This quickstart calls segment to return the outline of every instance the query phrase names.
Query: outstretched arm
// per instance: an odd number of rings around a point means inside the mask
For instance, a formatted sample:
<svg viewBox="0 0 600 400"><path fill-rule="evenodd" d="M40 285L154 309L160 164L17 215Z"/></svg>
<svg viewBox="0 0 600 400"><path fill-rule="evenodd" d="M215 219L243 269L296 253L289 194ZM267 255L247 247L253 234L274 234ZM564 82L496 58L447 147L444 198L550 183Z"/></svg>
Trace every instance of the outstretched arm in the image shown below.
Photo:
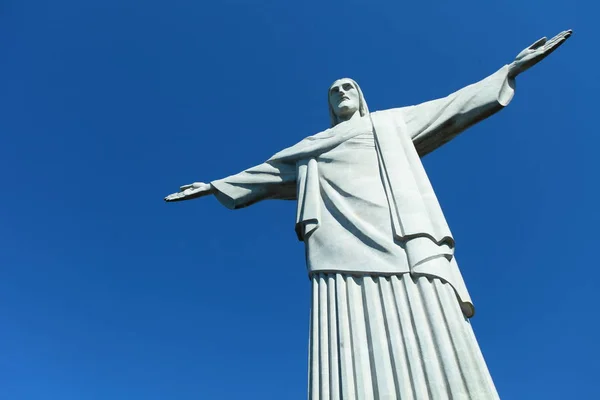
<svg viewBox="0 0 600 400"><path fill-rule="evenodd" d="M166 196L165 201L169 202L187 200L214 194L223 205L231 209L243 208L262 200L271 199L296 199L296 168L295 164L276 162L266 162L242 172L210 183L195 183L181 187L179 192Z"/></svg>
<svg viewBox="0 0 600 400"><path fill-rule="evenodd" d="M513 62L505 66L495 73L479 82L468 86L446 97L417 105L399 109L406 124L410 135L420 156L424 156L452 139L464 130L503 109L511 100L514 94L516 76L538 63L558 48L573 33L569 30L562 32L550 40L541 39L519 53Z"/></svg>

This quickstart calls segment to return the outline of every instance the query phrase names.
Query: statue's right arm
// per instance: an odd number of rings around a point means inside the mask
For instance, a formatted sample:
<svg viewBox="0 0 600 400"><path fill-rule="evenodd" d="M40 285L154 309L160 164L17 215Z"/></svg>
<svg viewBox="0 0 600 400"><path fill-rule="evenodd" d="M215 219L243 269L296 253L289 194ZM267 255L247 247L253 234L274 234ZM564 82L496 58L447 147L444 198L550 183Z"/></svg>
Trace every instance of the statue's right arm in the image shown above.
<svg viewBox="0 0 600 400"><path fill-rule="evenodd" d="M194 182L194 183L181 186L180 191L169 195L163 199L167 202L171 202L189 200L205 196L215 192L211 184L200 182Z"/></svg>
<svg viewBox="0 0 600 400"><path fill-rule="evenodd" d="M233 209L243 208L251 205L263 200L272 199L292 200L296 198L296 165L279 162L266 162L237 174L219 180L211 181L212 192L221 203L228 208Z"/></svg>
<svg viewBox="0 0 600 400"><path fill-rule="evenodd" d="M268 199L279 199L290 200L296 198L296 165L277 162L266 162L234 175L207 183L198 182L182 186L179 192L169 195L164 200L168 202L188 200L212 194L225 206L231 209L243 208L260 201Z"/></svg>

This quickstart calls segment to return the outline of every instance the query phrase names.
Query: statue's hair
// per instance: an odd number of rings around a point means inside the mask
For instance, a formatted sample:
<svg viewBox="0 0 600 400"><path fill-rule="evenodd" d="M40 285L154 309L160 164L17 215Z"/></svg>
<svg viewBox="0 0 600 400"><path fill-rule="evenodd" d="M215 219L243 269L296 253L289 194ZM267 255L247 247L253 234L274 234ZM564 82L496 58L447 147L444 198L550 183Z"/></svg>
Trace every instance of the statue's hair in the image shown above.
<svg viewBox="0 0 600 400"><path fill-rule="evenodd" d="M369 115L369 110L365 99L361 89L359 85L353 79L347 78L337 79L336 82L343 79L349 81L357 89L359 96L359 111L360 115L364 117ZM329 97L330 92L332 85L328 90L328 105L331 123L331 127L333 127L339 123L339 121L336 115L330 102Z"/></svg>

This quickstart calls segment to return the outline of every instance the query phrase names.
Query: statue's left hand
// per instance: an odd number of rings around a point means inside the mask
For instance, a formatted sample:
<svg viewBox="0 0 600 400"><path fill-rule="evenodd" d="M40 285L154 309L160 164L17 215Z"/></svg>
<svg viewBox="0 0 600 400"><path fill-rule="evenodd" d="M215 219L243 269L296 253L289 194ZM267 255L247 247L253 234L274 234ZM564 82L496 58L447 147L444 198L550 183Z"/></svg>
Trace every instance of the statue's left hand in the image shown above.
<svg viewBox="0 0 600 400"><path fill-rule="evenodd" d="M542 60L554 51L568 39L572 35L572 30L568 30L560 33L548 41L545 37L541 38L530 46L519 53L514 61L509 65L509 77L513 78L528 69Z"/></svg>

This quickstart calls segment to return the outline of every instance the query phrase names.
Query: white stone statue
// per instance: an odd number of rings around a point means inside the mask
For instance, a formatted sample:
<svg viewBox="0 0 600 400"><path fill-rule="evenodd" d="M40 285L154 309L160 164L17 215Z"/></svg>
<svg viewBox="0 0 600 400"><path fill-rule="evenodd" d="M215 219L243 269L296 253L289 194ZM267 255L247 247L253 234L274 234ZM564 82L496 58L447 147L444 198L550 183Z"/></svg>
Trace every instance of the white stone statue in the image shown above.
<svg viewBox="0 0 600 400"><path fill-rule="evenodd" d="M341 79L333 83L328 93L331 127L276 154L263 163L234 175L207 183L193 183L166 197L168 202L192 199L213 193L224 206L233 209L242 208L266 199L297 200L296 233L305 244L307 268L312 284L309 372L309 399L440 399L499 399L468 319L475 311L454 257L454 241L420 158L453 138L465 129L502 109L513 97L516 77L558 48L571 34L571 30L562 32L550 40L542 38L520 53L513 62L485 79L443 98L412 106L370 113L360 87L352 79Z"/></svg>

